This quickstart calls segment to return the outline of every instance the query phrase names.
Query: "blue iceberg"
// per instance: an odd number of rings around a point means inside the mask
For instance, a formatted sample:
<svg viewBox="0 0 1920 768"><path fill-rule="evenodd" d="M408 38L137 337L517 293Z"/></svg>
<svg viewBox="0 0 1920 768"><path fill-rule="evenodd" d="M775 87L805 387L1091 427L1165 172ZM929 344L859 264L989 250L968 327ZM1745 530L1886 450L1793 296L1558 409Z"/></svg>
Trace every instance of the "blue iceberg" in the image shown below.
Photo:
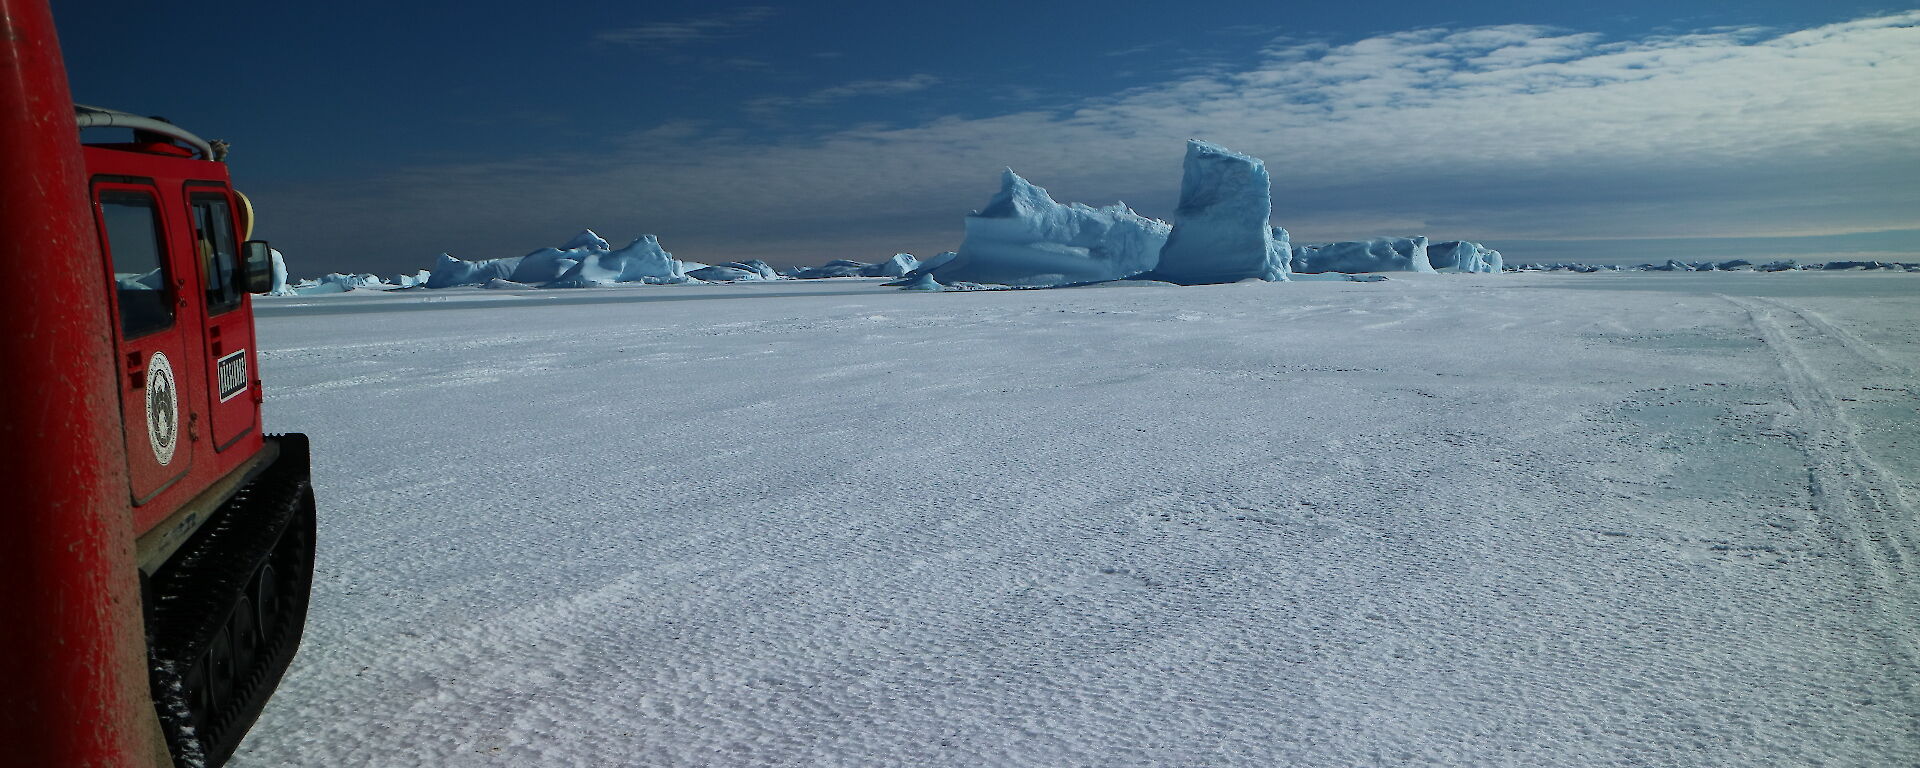
<svg viewBox="0 0 1920 768"><path fill-rule="evenodd" d="M688 277L709 282L728 282L778 279L778 275L772 267L762 260L755 259L741 262L730 262L697 268L686 272Z"/></svg>
<svg viewBox="0 0 1920 768"><path fill-rule="evenodd" d="M1042 188L1031 184L1009 168L1003 172L1001 188L984 207L965 218L965 236L960 249L943 263L924 271L942 283L967 282L1028 287L1043 287L1120 279L1153 269L1171 228L1164 222L1136 214L1121 203L1097 209L1084 204L1059 204Z"/></svg>
<svg viewBox="0 0 1920 768"><path fill-rule="evenodd" d="M1435 272L1428 259L1428 240L1422 236L1407 238L1376 238L1372 240L1301 245L1294 250L1291 261L1292 271L1299 274L1338 273L1352 274L1384 272Z"/></svg>
<svg viewBox="0 0 1920 768"><path fill-rule="evenodd" d="M819 279L841 277L904 277L920 267L920 263L912 254L899 253L877 264L846 259L833 259L820 266L796 268L784 274L797 279Z"/></svg>
<svg viewBox="0 0 1920 768"><path fill-rule="evenodd" d="M647 234L620 249L611 251L587 250L579 261L556 279L548 283L545 287L582 287L623 283L670 284L691 282L681 263L661 247L655 235Z"/></svg>
<svg viewBox="0 0 1920 768"><path fill-rule="evenodd" d="M1277 240L1269 221L1271 214L1270 179L1262 161L1203 141L1188 140L1181 193L1172 230L1160 252L1157 267L1140 277L1185 285L1228 283L1251 278L1272 281L1288 281L1290 254L1285 240Z"/></svg>
<svg viewBox="0 0 1920 768"><path fill-rule="evenodd" d="M1504 261L1499 251L1487 248L1479 243L1464 241L1445 241L1428 245L1427 252L1429 265L1436 270L1446 272L1485 273L1498 273L1504 270Z"/></svg>

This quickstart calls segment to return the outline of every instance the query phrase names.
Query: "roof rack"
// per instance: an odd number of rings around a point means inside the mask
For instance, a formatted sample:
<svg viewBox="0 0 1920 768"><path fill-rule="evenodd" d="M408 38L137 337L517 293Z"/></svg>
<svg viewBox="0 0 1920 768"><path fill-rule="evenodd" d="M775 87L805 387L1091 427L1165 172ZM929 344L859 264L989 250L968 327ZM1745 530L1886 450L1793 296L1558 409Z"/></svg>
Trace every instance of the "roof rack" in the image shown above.
<svg viewBox="0 0 1920 768"><path fill-rule="evenodd" d="M188 145L200 153L201 158L207 160L215 159L214 151L209 142L178 126L160 119L140 116L129 113L77 104L74 107L78 126L82 128L93 127L123 127L160 134Z"/></svg>

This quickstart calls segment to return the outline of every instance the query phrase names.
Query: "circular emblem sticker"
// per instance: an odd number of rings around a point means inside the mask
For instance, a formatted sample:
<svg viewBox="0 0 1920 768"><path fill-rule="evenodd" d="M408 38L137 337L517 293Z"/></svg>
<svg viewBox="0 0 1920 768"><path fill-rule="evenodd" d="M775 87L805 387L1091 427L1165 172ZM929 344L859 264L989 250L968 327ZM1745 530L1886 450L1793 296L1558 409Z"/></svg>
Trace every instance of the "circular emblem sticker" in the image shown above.
<svg viewBox="0 0 1920 768"><path fill-rule="evenodd" d="M169 360L161 351L154 351L148 366L145 392L146 416L149 439L156 458L161 465L168 465L176 452L178 434L178 403L176 382Z"/></svg>

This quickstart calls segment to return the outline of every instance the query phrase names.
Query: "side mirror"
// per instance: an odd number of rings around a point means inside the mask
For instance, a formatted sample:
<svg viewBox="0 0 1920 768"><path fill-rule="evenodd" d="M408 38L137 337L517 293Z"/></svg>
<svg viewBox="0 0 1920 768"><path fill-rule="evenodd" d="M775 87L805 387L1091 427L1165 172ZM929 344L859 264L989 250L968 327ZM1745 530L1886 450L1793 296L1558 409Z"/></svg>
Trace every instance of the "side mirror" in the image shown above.
<svg viewBox="0 0 1920 768"><path fill-rule="evenodd" d="M271 252L268 242L263 240L250 240L243 243L244 263L243 285L246 292L256 294L267 293L273 289L273 266Z"/></svg>

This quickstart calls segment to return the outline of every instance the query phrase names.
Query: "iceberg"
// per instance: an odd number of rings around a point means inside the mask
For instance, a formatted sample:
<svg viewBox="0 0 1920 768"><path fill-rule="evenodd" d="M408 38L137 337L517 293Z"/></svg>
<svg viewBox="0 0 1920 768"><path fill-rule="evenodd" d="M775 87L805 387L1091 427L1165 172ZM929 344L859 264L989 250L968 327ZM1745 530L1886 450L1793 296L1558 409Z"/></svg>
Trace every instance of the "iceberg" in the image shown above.
<svg viewBox="0 0 1920 768"><path fill-rule="evenodd" d="M543 283L555 280L573 268L587 255L605 251L570 250L543 248L521 257L508 279L513 282L526 283Z"/></svg>
<svg viewBox="0 0 1920 768"><path fill-rule="evenodd" d="M1479 243L1464 241L1445 241L1431 244L1427 248L1428 263L1434 270L1446 272L1481 273L1498 273L1504 270L1504 261L1499 251L1487 248Z"/></svg>
<svg viewBox="0 0 1920 768"><path fill-rule="evenodd" d="M298 295L288 283L288 273L283 254L278 249L268 248L271 259L271 288L265 295L270 296L291 296Z"/></svg>
<svg viewBox="0 0 1920 768"><path fill-rule="evenodd" d="M546 287L582 287L620 283L676 284L690 282L681 263L661 247L655 235L647 234L616 251L575 250L584 257L556 279L548 283Z"/></svg>
<svg viewBox="0 0 1920 768"><path fill-rule="evenodd" d="M290 289L294 294L303 296L341 293L362 288L378 290L388 290L395 287L373 274L330 273L316 280L303 281Z"/></svg>
<svg viewBox="0 0 1920 768"><path fill-rule="evenodd" d="M1228 283L1250 278L1272 281L1288 281L1290 252L1281 241L1276 241L1269 220L1271 213L1270 179L1262 161L1200 140L1189 140L1184 164L1181 194L1170 235L1160 250L1157 265L1142 278L1186 285Z"/></svg>
<svg viewBox="0 0 1920 768"><path fill-rule="evenodd" d="M916 269L909 273L905 277L916 277L920 274L929 274L951 263L959 254L955 251L946 251L922 262Z"/></svg>
<svg viewBox="0 0 1920 768"><path fill-rule="evenodd" d="M1876 261L1829 261L1819 268L1826 270L1877 270L1881 269L1904 270L1912 266L1904 263L1892 263Z"/></svg>
<svg viewBox="0 0 1920 768"><path fill-rule="evenodd" d="M918 268L919 260L910 253L898 253L877 265L879 274L873 276L888 277L902 277Z"/></svg>
<svg viewBox="0 0 1920 768"><path fill-rule="evenodd" d="M1381 238L1359 241L1303 245L1294 250L1291 261L1292 272L1310 274L1335 272L1348 274L1386 272L1408 272L1431 273L1437 271L1429 262L1427 237L1417 236L1409 238Z"/></svg>
<svg viewBox="0 0 1920 768"><path fill-rule="evenodd" d="M932 274L923 272L910 277L906 277L901 280L885 284L891 286L897 286L906 291L940 291L945 290L944 286L935 280Z"/></svg>
<svg viewBox="0 0 1920 768"><path fill-rule="evenodd" d="M910 253L899 253L882 262L870 263L846 259L834 259L816 267L801 267L788 272L788 276L800 279L817 279L841 277L904 277L918 268L921 263Z"/></svg>
<svg viewBox="0 0 1920 768"><path fill-rule="evenodd" d="M608 251L612 250L610 243L590 229L584 229L566 243L560 246L558 250L565 251L579 250Z"/></svg>
<svg viewBox="0 0 1920 768"><path fill-rule="evenodd" d="M787 276L798 279L820 279L842 277L867 277L866 271L875 265L869 263L846 259L833 259L822 265L810 267L798 267L786 273Z"/></svg>
<svg viewBox="0 0 1920 768"><path fill-rule="evenodd" d="M589 256L609 252L612 246L591 229L584 229L558 248L543 248L523 256L509 278L511 282L530 284L544 284L558 279Z"/></svg>
<svg viewBox="0 0 1920 768"><path fill-rule="evenodd" d="M165 291L164 277L160 269L156 268L145 273L136 274L130 273L117 273L115 280L117 288L121 290Z"/></svg>
<svg viewBox="0 0 1920 768"><path fill-rule="evenodd" d="M688 277L709 282L727 282L751 280L771 280L778 279L778 275L772 267L762 260L755 259L742 262L728 262L723 264L702 266L698 268L688 269L686 273Z"/></svg>
<svg viewBox="0 0 1920 768"><path fill-rule="evenodd" d="M422 269L411 275L403 273L387 278L386 282L397 288L408 288L424 286L430 278L431 274L428 270Z"/></svg>
<svg viewBox="0 0 1920 768"><path fill-rule="evenodd" d="M970 213L964 221L965 233L961 248L951 256L943 254L921 270L943 283L968 282L1030 287L1041 287L1122 279L1153 269L1171 228L1167 223L1137 214L1121 203L1096 209L1080 203L1062 204L1054 201L1044 189L1030 183L1009 168L1003 172L1001 188L982 209Z"/></svg>
<svg viewBox="0 0 1920 768"><path fill-rule="evenodd" d="M442 252L431 271L426 288L444 288L465 285L479 285L496 278L509 279L521 261L521 257L515 257L475 261L466 261Z"/></svg>
<svg viewBox="0 0 1920 768"><path fill-rule="evenodd" d="M660 248L654 235L647 235L616 252L603 237L586 228L557 248L542 248L522 256L487 260L467 261L442 253L431 271L422 270L415 282L431 289L470 285L487 286L496 280L531 286L572 287L620 282L670 283L687 281L684 266ZM407 283L396 279L395 286L408 287Z"/></svg>

